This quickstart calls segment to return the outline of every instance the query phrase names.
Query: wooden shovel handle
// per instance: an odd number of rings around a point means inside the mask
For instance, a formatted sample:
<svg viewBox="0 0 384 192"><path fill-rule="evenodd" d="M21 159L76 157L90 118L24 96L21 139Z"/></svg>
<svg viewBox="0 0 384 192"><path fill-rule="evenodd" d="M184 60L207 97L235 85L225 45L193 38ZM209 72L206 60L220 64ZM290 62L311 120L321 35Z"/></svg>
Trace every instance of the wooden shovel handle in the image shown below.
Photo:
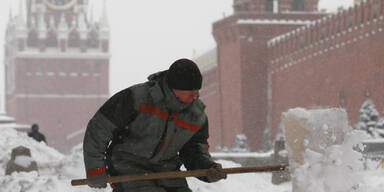
<svg viewBox="0 0 384 192"><path fill-rule="evenodd" d="M107 183L115 183L131 181L160 179L173 178L197 177L206 176L207 169L199 169L201 170L183 171L160 172L158 173L150 173L130 175L107 177ZM222 171L228 174L248 173L253 172L264 172L277 171L284 170L289 165L285 164L286 165L271 165L265 166L245 167L227 168L223 168ZM72 186L85 185L87 184L87 179L79 179L77 180L72 180L71 182Z"/></svg>

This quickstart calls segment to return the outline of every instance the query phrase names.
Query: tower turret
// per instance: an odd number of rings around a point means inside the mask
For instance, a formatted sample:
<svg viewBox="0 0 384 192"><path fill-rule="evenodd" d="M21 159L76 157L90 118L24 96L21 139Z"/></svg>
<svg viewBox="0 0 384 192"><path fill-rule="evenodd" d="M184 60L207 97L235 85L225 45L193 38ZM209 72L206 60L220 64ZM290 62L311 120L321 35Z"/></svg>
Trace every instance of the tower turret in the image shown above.
<svg viewBox="0 0 384 192"><path fill-rule="evenodd" d="M43 132L45 132L50 145L64 151L81 141L86 125L92 114L109 96L109 27L105 12L101 28L98 22L94 22L87 19L88 0L20 0L19 11L17 15L9 19L6 34L5 63L6 69L7 113L16 118L17 123L26 124L39 123Z"/></svg>
<svg viewBox="0 0 384 192"><path fill-rule="evenodd" d="M64 14L61 14L58 26L58 31L57 29L59 44L61 52L65 52L67 48L68 35L69 35L67 22L66 22Z"/></svg>
<svg viewBox="0 0 384 192"><path fill-rule="evenodd" d="M18 50L24 50L25 48L25 44L27 36L27 32L25 18L23 6L23 0L19 1L19 11L17 16L15 20L15 24L16 26L15 30L16 37L18 44Z"/></svg>
<svg viewBox="0 0 384 192"><path fill-rule="evenodd" d="M106 0L103 0L103 10L102 15L100 19L100 30L99 35L101 42L101 47L103 52L108 52L109 50L109 46L110 31L108 19L107 13L107 9Z"/></svg>

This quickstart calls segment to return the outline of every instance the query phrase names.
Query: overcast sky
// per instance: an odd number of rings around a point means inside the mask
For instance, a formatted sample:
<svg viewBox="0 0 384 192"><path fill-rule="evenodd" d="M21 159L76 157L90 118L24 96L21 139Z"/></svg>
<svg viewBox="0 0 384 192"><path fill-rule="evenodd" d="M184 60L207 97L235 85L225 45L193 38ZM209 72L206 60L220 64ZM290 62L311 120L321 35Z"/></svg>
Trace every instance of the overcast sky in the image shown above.
<svg viewBox="0 0 384 192"><path fill-rule="evenodd" d="M112 94L133 84L144 81L148 75L154 72L167 69L172 62L180 57L192 58L193 54L200 54L215 47L215 42L212 36L212 23L225 17L232 14L232 4L233 0L123 0L108 0L107 2L109 19L111 28L111 41L110 90ZM3 57L4 33L8 18L10 7L14 16L18 11L18 0L1 0L0 7L0 61L3 62ZM349 6L353 4L353 0L320 0L319 5L320 9L325 8L329 11L334 11L340 6ZM89 0L94 6L94 12L100 12L100 8L101 0ZM3 84L0 82L0 94L3 94Z"/></svg>

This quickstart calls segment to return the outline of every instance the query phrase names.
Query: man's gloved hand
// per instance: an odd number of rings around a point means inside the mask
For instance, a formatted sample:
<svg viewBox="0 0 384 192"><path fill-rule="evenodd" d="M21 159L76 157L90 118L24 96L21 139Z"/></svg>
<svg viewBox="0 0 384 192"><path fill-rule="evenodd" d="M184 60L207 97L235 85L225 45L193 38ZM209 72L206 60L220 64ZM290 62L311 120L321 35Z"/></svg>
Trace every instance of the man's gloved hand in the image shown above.
<svg viewBox="0 0 384 192"><path fill-rule="evenodd" d="M227 178L227 174L226 173L222 171L222 165L218 163L215 163L212 167L207 170L207 178L208 182L214 182L218 181L222 179L226 179Z"/></svg>
<svg viewBox="0 0 384 192"><path fill-rule="evenodd" d="M92 188L106 188L107 186L107 176L105 172L100 174L89 176L88 175L87 182L88 186Z"/></svg>

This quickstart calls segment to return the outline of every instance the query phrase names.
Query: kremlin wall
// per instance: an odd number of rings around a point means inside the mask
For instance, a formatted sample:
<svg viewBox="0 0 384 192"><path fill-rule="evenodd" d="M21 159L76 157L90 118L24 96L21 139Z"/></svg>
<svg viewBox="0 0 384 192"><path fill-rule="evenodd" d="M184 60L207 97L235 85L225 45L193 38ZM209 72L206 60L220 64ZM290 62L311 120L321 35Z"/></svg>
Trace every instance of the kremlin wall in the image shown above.
<svg viewBox="0 0 384 192"><path fill-rule="evenodd" d="M317 1L279 1L278 5L274 4L273 9L269 9L266 5L269 1L258 1L254 0L238 1L234 0L234 14L218 21L213 24L213 35L217 44L216 49L207 54L216 55L216 60L208 60L208 64L203 64L204 85L201 94L201 98L207 105L210 127L210 142L212 150L222 147L231 147L236 134L245 134L252 151L262 150L266 142L275 140L281 122L280 115L291 108L302 107L310 109L334 107L344 107L347 111L352 125L357 122L358 112L366 97L370 97L380 112L384 109L384 102L381 98L384 94L384 67L382 50L384 50L383 17L383 0L364 1L346 10L341 10L333 14L329 14L317 11ZM207 58L206 54L195 60Z"/></svg>

